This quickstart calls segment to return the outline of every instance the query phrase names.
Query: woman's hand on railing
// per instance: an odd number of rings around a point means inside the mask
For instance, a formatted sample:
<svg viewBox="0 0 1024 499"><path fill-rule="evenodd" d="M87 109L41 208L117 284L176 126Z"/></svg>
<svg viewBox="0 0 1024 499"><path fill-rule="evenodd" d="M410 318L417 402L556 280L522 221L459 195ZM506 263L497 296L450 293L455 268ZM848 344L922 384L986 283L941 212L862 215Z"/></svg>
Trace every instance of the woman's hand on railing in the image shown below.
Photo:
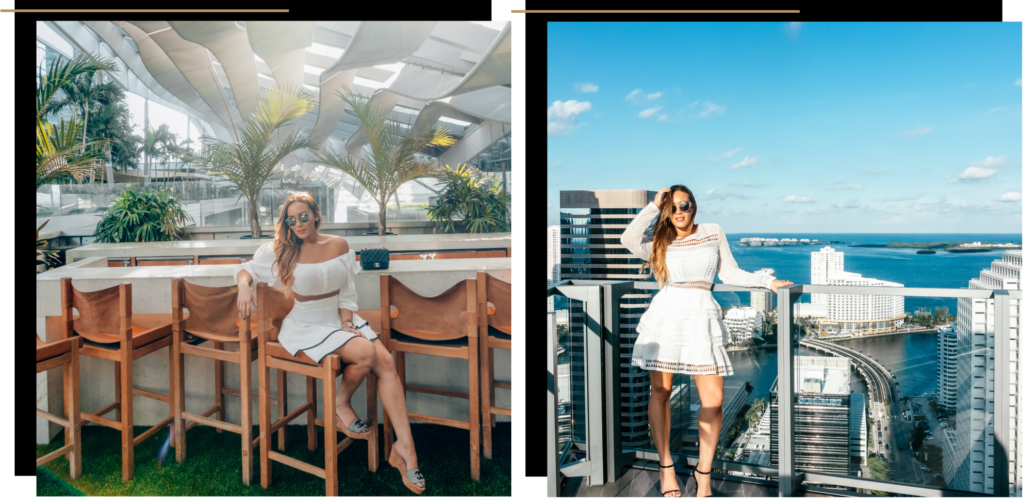
<svg viewBox="0 0 1024 499"><path fill-rule="evenodd" d="M777 293L779 288L795 284L792 281L784 280L774 279L770 286L771 291Z"/></svg>

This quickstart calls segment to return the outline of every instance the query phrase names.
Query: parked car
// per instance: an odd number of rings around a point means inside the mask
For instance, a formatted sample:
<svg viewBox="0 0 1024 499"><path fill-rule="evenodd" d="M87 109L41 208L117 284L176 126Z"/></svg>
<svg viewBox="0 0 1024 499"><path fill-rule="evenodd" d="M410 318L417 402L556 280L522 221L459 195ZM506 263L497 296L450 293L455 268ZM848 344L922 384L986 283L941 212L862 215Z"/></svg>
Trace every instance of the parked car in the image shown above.
<svg viewBox="0 0 1024 499"><path fill-rule="evenodd" d="M889 444L885 444L886 451L887 450L889 450Z"/></svg>
<svg viewBox="0 0 1024 499"><path fill-rule="evenodd" d="M887 431L888 431L888 427L886 426L883 428Z"/></svg>
<svg viewBox="0 0 1024 499"><path fill-rule="evenodd" d="M901 465L901 469L905 470L906 468L906 466L905 465Z"/></svg>
<svg viewBox="0 0 1024 499"><path fill-rule="evenodd" d="M899 452L900 451L903 451L903 448L902 447L898 447Z"/></svg>
<svg viewBox="0 0 1024 499"><path fill-rule="evenodd" d="M934 438L934 437L930 435L926 437L925 440L933 440Z"/></svg>

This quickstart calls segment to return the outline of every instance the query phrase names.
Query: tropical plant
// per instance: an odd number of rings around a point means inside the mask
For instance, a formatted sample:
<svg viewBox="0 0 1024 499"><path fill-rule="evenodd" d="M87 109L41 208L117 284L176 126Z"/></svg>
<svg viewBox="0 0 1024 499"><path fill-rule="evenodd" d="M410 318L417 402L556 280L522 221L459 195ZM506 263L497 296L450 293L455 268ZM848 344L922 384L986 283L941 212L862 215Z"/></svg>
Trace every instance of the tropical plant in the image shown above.
<svg viewBox="0 0 1024 499"><path fill-rule="evenodd" d="M464 165L453 169L446 165L438 178L443 190L438 196L435 205L428 210L428 216L433 220L446 232L469 232L473 233L492 232L510 232L511 228L509 208L511 196L502 192L500 181L490 183Z"/></svg>
<svg viewBox="0 0 1024 499"><path fill-rule="evenodd" d="M270 88L259 102L257 110L246 118L238 132L236 143L228 143L207 135L201 137L205 153L194 156L194 163L216 175L222 175L230 182L234 184L249 203L251 233L253 238L260 238L258 197L263 186L275 172L279 163L288 155L302 149L319 147L319 141L308 132L296 127L288 136L275 141L276 131L313 108L311 97L300 88Z"/></svg>
<svg viewBox="0 0 1024 499"><path fill-rule="evenodd" d="M99 70L112 71L117 69L112 61L101 59L89 54L81 54L71 59L60 57L44 71L40 71L37 89L37 126L36 137L37 169L36 173L37 187L45 183L70 177L78 180L94 172L103 156L98 147L108 143L105 139L87 140L84 125L80 123L76 113L66 122L63 117L59 123L50 123L46 117L48 107L59 91L74 92L75 81L80 77L90 78Z"/></svg>
<svg viewBox="0 0 1024 499"><path fill-rule="evenodd" d="M43 248L48 247L48 240L39 240L39 235L43 228L47 225L50 220L48 220L38 227L36 233L37 242L36 246L37 250L36 259L36 264L44 264L49 268L51 263L59 263L59 257L55 255L59 250L44 250Z"/></svg>
<svg viewBox="0 0 1024 499"><path fill-rule="evenodd" d="M169 189L134 191L134 185L118 197L98 224L95 235L95 242L141 242L164 241L187 239L187 234L181 229L185 223L193 221L192 217L184 211L178 201L172 197Z"/></svg>
<svg viewBox="0 0 1024 499"><path fill-rule="evenodd" d="M439 172L436 161L416 159L415 154L431 146L447 147L456 142L443 127L426 130L417 135L405 135L399 123L389 120L387 110L371 104L370 99L344 86L337 93L338 98L349 106L359 119L366 134L370 150L364 157L353 156L346 151L338 151L329 145L323 149L313 150L307 161L314 161L339 170L349 175L362 185L378 204L378 234L386 235L386 212L388 202L402 184L417 178L438 176Z"/></svg>
<svg viewBox="0 0 1024 499"><path fill-rule="evenodd" d="M115 171L124 171L129 168L135 168L141 151L142 138L132 134L133 130L130 113L127 104L123 102L118 102L114 104L96 107L91 114L89 132L91 136L109 140L104 149L104 165L109 182L113 182L111 174Z"/></svg>

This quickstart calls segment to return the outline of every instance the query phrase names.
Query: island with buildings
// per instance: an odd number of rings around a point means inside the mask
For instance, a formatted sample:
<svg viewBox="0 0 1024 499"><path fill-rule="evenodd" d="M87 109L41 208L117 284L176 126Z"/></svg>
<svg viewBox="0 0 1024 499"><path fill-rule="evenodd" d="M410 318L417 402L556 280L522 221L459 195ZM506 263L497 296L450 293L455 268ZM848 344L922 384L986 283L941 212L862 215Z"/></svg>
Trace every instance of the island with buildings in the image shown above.
<svg viewBox="0 0 1024 499"><path fill-rule="evenodd" d="M943 250L948 252L959 253L984 252L1001 249L1021 249L1021 243L966 242L892 242L885 244L871 244L851 245L851 247L903 248L908 249L919 249L918 254L931 254L927 251Z"/></svg>
<svg viewBox="0 0 1024 499"><path fill-rule="evenodd" d="M742 238L737 244L748 246L788 246L811 245L826 245L831 244L836 245L849 244L841 241L827 241L814 239L776 238L768 238L752 237L750 238Z"/></svg>

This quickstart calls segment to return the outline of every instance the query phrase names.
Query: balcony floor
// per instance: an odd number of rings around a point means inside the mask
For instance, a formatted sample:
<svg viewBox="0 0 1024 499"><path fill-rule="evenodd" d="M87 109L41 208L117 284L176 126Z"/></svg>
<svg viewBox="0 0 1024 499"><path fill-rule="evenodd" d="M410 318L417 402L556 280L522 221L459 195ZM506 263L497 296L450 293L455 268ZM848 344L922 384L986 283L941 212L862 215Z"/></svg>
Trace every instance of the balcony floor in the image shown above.
<svg viewBox="0 0 1024 499"><path fill-rule="evenodd" d="M619 480L596 486L587 486L587 477L578 482L578 487L570 482L562 494L578 497L661 497L658 472L637 467L629 467ZM726 480L712 476L712 494L717 497L778 497L778 489L773 481L767 484L742 482L735 480ZM696 484L689 474L678 474L677 479L683 497L696 497ZM804 497L833 497L829 495L799 490L795 496ZM656 466L655 462L644 461L634 464L640 467L644 462L648 466ZM577 487L574 492L571 487Z"/></svg>

